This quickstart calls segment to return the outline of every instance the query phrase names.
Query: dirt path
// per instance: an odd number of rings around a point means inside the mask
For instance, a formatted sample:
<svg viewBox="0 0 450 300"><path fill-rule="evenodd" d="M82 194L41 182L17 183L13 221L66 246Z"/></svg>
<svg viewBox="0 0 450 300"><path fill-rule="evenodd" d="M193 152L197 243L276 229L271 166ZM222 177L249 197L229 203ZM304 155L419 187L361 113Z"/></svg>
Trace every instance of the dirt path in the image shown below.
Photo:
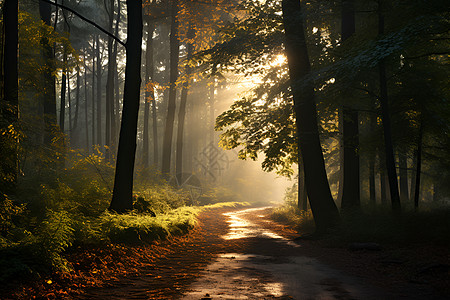
<svg viewBox="0 0 450 300"><path fill-rule="evenodd" d="M239 240L243 246L237 253L223 253L211 264L206 269L203 276L194 282L184 294L182 299L200 299L206 295L213 299L389 299L386 294L378 291L373 287L361 284L355 279L348 276L321 263L317 259L304 256L301 250L302 245L292 241L288 236L295 234L268 220L267 216L268 208L254 208L225 214L229 219L230 230L223 238L227 240Z"/></svg>
<svg viewBox="0 0 450 300"><path fill-rule="evenodd" d="M102 287L85 289L82 295L74 296L75 299L344 299L445 299L436 297L427 290L416 290L414 286L407 286L406 292L403 288L394 289L378 283L369 277L357 277L349 275L350 266L342 271L332 267L333 251L328 249L324 252L318 247L308 242L296 243L292 241L299 234L282 225L271 222L268 218L269 208L254 208L227 212L222 210L207 211L201 214L199 226L186 237L180 237L141 249L152 253L134 275L116 278ZM342 252L335 258L342 261ZM364 270L366 275L371 270Z"/></svg>

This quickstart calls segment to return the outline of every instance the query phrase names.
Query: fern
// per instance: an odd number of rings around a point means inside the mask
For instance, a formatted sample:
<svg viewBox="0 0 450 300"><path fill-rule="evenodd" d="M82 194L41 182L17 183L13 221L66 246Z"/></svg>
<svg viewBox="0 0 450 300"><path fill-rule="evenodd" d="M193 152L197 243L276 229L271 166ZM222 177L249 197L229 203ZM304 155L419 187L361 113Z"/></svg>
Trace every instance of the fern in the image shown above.
<svg viewBox="0 0 450 300"><path fill-rule="evenodd" d="M41 250L45 257L49 259L53 268L68 270L67 262L61 257L61 253L66 249L71 246L74 240L74 233L73 222L68 213L64 211L56 211L48 210L44 221L42 222L38 231L37 240L37 244L41 246Z"/></svg>

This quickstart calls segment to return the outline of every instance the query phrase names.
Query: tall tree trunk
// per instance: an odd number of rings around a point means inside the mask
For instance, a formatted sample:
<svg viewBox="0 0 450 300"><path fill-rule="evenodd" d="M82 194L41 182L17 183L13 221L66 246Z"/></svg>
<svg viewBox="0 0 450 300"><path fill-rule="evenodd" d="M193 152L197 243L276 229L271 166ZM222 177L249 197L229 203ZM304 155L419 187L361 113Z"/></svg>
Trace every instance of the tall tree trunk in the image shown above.
<svg viewBox="0 0 450 300"><path fill-rule="evenodd" d="M61 88L60 103L60 127L62 132L64 133L65 131L65 109L66 103L65 99L66 95L66 86L67 82L66 73L67 71L65 66L67 61L67 57L65 49L64 51L63 58L63 62L64 66L62 72Z"/></svg>
<svg viewBox="0 0 450 300"><path fill-rule="evenodd" d="M373 205L377 204L376 203L376 197L375 178L375 165L374 158L372 153L368 154L371 156L369 159L369 203Z"/></svg>
<svg viewBox="0 0 450 300"><path fill-rule="evenodd" d="M19 118L18 109L19 102L18 101L18 0L5 0L3 4L4 45L3 54L3 85L3 104L0 106L2 115L7 123L6 127L13 124L14 128ZM15 194L18 172L17 152L15 146L8 143L12 142L5 140L5 136L0 136L0 145L2 149L2 160L0 164L1 171L6 178L1 178L1 183L4 183L0 187L6 194ZM0 199L4 196L0 192ZM1 145L4 143L8 145Z"/></svg>
<svg viewBox="0 0 450 300"><path fill-rule="evenodd" d="M88 112L88 92L87 75L87 71L85 51L83 52L84 70L84 87L85 105L84 110L85 128L86 148L86 152L88 153L90 152L89 135L89 126L88 121L89 123Z"/></svg>
<svg viewBox="0 0 450 300"><path fill-rule="evenodd" d="M415 191L415 187L417 170L417 151L418 150L414 151L414 156L412 160L411 173L410 186L410 190L411 200L414 200Z"/></svg>
<svg viewBox="0 0 450 300"><path fill-rule="evenodd" d="M96 145L97 144L96 135L95 137L96 131L96 102L97 104L96 97L96 90L95 86L96 80L96 54L95 56L96 50L96 41L95 36L93 36L92 55L92 85L91 83L92 91L92 145Z"/></svg>
<svg viewBox="0 0 450 300"><path fill-rule="evenodd" d="M177 144L176 145L176 176L181 176L178 179L180 183L182 179L181 175L183 172L183 142L185 122L186 111L186 107L189 89L190 83L191 72L191 68L188 63L185 68L185 77L182 88L178 118ZM195 33L191 23L189 26L187 37L188 41L187 46L187 58L188 62L192 57L193 53L193 46L190 41L194 38Z"/></svg>
<svg viewBox="0 0 450 300"><path fill-rule="evenodd" d="M208 143L213 143L214 145L215 139L214 140L215 133L215 129L214 131L215 123L215 77L212 77L211 80L209 88L209 132L210 138Z"/></svg>
<svg viewBox="0 0 450 300"><path fill-rule="evenodd" d="M44 143L47 147L51 146L54 135L54 131L57 124L56 97L55 89L54 62L53 64L54 58L53 49L50 44L47 36L43 35L41 39L41 44L43 45L44 71L43 73L45 85L43 98L45 131L44 136ZM51 26L51 4L41 1L39 1L40 16L45 25Z"/></svg>
<svg viewBox="0 0 450 300"><path fill-rule="evenodd" d="M72 124L72 108L71 97L70 78L70 73L67 77L67 96L68 96L67 100L68 100L67 102L69 110L68 113L69 121L68 126L69 124L69 135L70 139L72 136L72 132L73 128Z"/></svg>
<svg viewBox="0 0 450 300"><path fill-rule="evenodd" d="M307 211L307 195L305 178L305 174L302 160L301 159L301 155L299 155L299 161L300 167L299 165L299 170L298 187L299 185L298 192L299 193L298 200L298 208L304 211Z"/></svg>
<svg viewBox="0 0 450 300"><path fill-rule="evenodd" d="M169 177L171 164L172 144L175 115L176 105L176 83L178 76L179 47L178 26L177 13L178 15L178 0L172 0L171 15L170 51L170 61L169 96L165 128L163 142L162 174L167 178Z"/></svg>
<svg viewBox="0 0 450 300"><path fill-rule="evenodd" d="M342 209L356 209L360 207L360 183L359 146L359 130L358 111L345 104L342 111L343 115L343 170L343 180L342 201L341 205ZM341 28L342 32L342 41L344 41L351 37L355 32L355 21L354 0L342 0L342 24Z"/></svg>
<svg viewBox="0 0 450 300"><path fill-rule="evenodd" d="M314 88L311 82L306 80L310 72L310 66L305 37L302 11L300 1L296 0L282 0L283 21L285 30L286 46L286 54L288 62L291 84L293 96L299 146L304 164L305 175L307 192L316 225L316 232L319 233L327 232L332 227L336 226L339 221L339 213L332 197L328 182L319 134L318 130L316 106L314 96Z"/></svg>
<svg viewBox="0 0 450 300"><path fill-rule="evenodd" d="M111 137L112 133L111 130L112 122L114 118L114 76L115 68L114 70L115 59L113 49L113 39L109 35L108 40L108 68L106 88L106 97L105 101L106 115L105 138L106 152L106 157L109 161L112 159L111 154ZM114 0L105 0L105 7L109 15L108 31L111 32L113 31L114 12Z"/></svg>
<svg viewBox="0 0 450 300"><path fill-rule="evenodd" d="M114 86L114 93L112 101L113 101L112 109L111 130L111 144L115 150L117 145L118 127L120 122L119 115L120 117L119 110L120 110L119 103L119 94L118 71L117 63L118 49L117 51L118 43L114 39L113 62L113 68L114 70L113 74ZM119 36L119 27L121 15L121 4L120 0L117 0L117 11L115 27L115 36Z"/></svg>
<svg viewBox="0 0 450 300"><path fill-rule="evenodd" d="M155 97L153 97L153 101L151 103L152 107L152 120L153 140L153 163L155 168L159 167L158 166L159 155L158 130L157 118L156 101ZM152 73L153 75L153 70Z"/></svg>
<svg viewBox="0 0 450 300"><path fill-rule="evenodd" d="M399 169L400 189L400 198L403 203L408 203L409 201L408 179L407 170L408 167L407 162L407 156L405 152L401 151L399 151Z"/></svg>
<svg viewBox="0 0 450 300"><path fill-rule="evenodd" d="M97 143L99 146L103 146L102 141L102 62L100 56L100 44L99 35L96 35L96 45L97 43L96 52L96 60L97 66L96 70L97 88L97 138Z"/></svg>
<svg viewBox="0 0 450 300"><path fill-rule="evenodd" d="M381 106L384 138L385 150L386 166L389 182L389 188L393 212L400 215L401 209L395 162L392 139L390 113L388 97L387 83L385 62L381 61L378 66L379 70L380 96L379 98ZM379 0L378 17L379 24L378 32L381 37L384 33L384 18L382 2L384 0Z"/></svg>
<svg viewBox="0 0 450 300"><path fill-rule="evenodd" d="M380 201L382 205L386 205L387 203L387 199L386 194L387 196L386 179L386 175L385 170L383 166L380 166ZM381 164L385 161L380 160L380 164Z"/></svg>
<svg viewBox="0 0 450 300"><path fill-rule="evenodd" d="M121 213L125 212L133 208L133 202L132 198L134 166L135 161L137 129L140 100L140 89L141 79L140 75L141 59L142 27L142 0L127 0L128 25L127 30L126 55L127 59L125 73L125 81L122 119L119 140L113 195L109 209Z"/></svg>
<svg viewBox="0 0 450 300"><path fill-rule="evenodd" d="M422 155L423 132L423 116L421 116L417 146L416 163L415 185L414 198L414 207L417 211L419 206L420 186L421 175Z"/></svg>
<svg viewBox="0 0 450 300"><path fill-rule="evenodd" d="M146 85L145 96L144 117L143 138L143 166L148 169L149 163L149 126L150 104L155 101L154 97L153 74L153 34L155 26L153 20L149 20L147 26L148 24L147 32L146 55L145 81ZM156 153L153 154L156 155Z"/></svg>
<svg viewBox="0 0 450 300"><path fill-rule="evenodd" d="M369 200L371 204L375 205L376 203L376 195L375 174L375 166L376 152L370 150L369 155ZM375 115L370 115L369 118L369 124L370 132L375 132L376 124L376 120Z"/></svg>
<svg viewBox="0 0 450 300"><path fill-rule="evenodd" d="M80 97L80 79L81 81L80 75L80 71L81 70L77 69L76 78L76 93L75 97L76 104L72 130L75 132L73 132L75 135L76 128L77 130L79 115ZM78 143L78 139L77 137L77 141Z"/></svg>

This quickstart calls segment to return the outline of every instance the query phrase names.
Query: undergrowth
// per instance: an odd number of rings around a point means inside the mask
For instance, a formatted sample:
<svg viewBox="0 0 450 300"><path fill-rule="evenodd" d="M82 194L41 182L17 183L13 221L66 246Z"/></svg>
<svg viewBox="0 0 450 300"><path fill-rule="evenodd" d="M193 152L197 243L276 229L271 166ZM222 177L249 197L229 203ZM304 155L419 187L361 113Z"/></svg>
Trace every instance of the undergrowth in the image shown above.
<svg viewBox="0 0 450 300"><path fill-rule="evenodd" d="M393 245L430 244L442 245L446 246L450 245L450 209L446 207L427 209L425 203L421 210L417 211L405 209L400 216L394 215L389 207L373 207L363 206L360 211L349 213L341 212L341 222L339 226L331 231L325 238L327 244L331 246L344 247L353 242L374 242ZM313 233L315 228L313 216L311 210L305 211L299 209L296 202L296 194L287 193L284 204L274 209L271 218L282 223L287 224L298 230L301 234L306 233Z"/></svg>
<svg viewBox="0 0 450 300"><path fill-rule="evenodd" d="M100 246L110 243L142 244L176 235L184 234L194 227L197 221L196 217L201 210L222 207L236 207L243 205L236 202L214 204L202 207L188 206L192 201L186 191L176 189L163 180L154 169L138 169L134 187L134 210L124 214L118 214L107 211L112 195L114 168L105 158L102 152L98 150L89 155L73 151L66 154L64 163L55 158L49 158L49 164L56 166L54 172L44 169L23 168L27 175L20 179L17 192L13 199L0 193L0 279L0 284L41 276L46 273L57 271L70 271L70 264L66 261L64 253L73 246ZM228 192L221 189L219 193L208 193L208 197L222 198Z"/></svg>

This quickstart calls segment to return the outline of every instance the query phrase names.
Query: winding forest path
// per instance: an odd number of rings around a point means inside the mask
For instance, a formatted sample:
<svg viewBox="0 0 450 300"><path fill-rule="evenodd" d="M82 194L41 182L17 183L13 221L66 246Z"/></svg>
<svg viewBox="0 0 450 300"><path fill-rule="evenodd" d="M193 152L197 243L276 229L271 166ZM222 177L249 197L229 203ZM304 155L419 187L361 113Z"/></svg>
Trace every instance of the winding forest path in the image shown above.
<svg viewBox="0 0 450 300"><path fill-rule="evenodd" d="M314 246L310 241L300 242L292 242L299 234L285 226L269 221L270 208L253 208L237 210L213 210L203 212L200 216L199 226L188 235L161 242L147 251L152 251L148 261L142 261L142 266L136 274L112 280L106 286L86 289L83 294L75 297L77 299L344 299L437 299L426 290L416 290L410 286L396 285L395 278L387 279L393 281L391 286L384 286L386 280L378 281L361 275L371 273L370 253L363 255L368 255L367 264L363 263L364 257L356 261L356 268L363 272L359 274L352 269L354 254L348 255L341 251ZM337 268L331 267L334 260L338 260Z"/></svg>

